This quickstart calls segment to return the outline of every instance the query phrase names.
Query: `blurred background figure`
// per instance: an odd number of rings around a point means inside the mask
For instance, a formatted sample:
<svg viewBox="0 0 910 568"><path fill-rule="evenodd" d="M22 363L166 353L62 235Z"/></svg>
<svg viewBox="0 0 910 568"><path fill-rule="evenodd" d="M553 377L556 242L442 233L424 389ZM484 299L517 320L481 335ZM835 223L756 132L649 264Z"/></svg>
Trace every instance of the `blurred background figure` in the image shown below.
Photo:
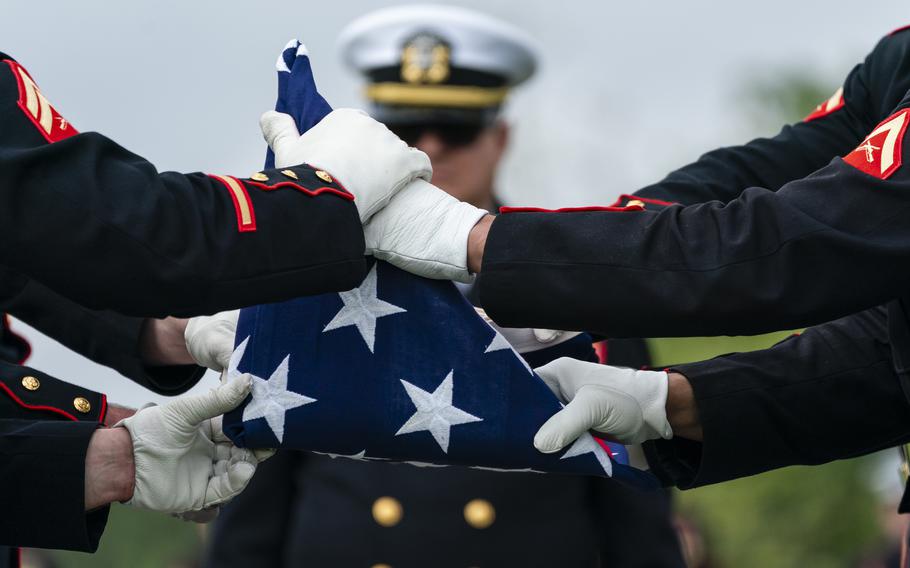
<svg viewBox="0 0 910 568"><path fill-rule="evenodd" d="M671 520L669 493L640 493L605 479L533 474L510 474L455 468L427 468L340 459L286 451L265 464L246 491L224 510L214 526L206 564L211 567L284 566L567 566L680 567L685 565ZM499 114L510 90L532 77L538 61L534 43L520 30L477 12L441 6L405 6L372 12L349 25L340 38L343 59L367 80L365 91L371 113L409 143L429 154L434 166L433 182L456 197L494 212L501 204L495 190L496 171L507 148L509 127ZM640 340L609 341L603 350L611 364L639 367L649 364L646 345ZM474 301L469 285L461 290Z"/></svg>
<svg viewBox="0 0 910 568"><path fill-rule="evenodd" d="M675 522L687 568L718 568L717 564L711 561L710 550L704 530L700 522L693 517L685 514L680 513L675 516Z"/></svg>
<svg viewBox="0 0 910 568"><path fill-rule="evenodd" d="M909 516L896 513L904 491L905 481L909 471L906 464L894 451L881 453L870 467L867 482L874 498L876 519L880 532L879 538L864 550L851 566L855 568L900 568L902 545L905 540Z"/></svg>
<svg viewBox="0 0 910 568"><path fill-rule="evenodd" d="M500 204L494 191L497 170L508 144L509 129L500 112L511 89L523 83L533 75L539 61L534 41L521 31L475 12L451 7L414 5L377 11L357 20L345 29L340 39L342 55L346 64L360 74L367 83L364 92L371 115L383 122L405 141L427 153L434 166L433 183L463 201L494 212Z"/></svg>

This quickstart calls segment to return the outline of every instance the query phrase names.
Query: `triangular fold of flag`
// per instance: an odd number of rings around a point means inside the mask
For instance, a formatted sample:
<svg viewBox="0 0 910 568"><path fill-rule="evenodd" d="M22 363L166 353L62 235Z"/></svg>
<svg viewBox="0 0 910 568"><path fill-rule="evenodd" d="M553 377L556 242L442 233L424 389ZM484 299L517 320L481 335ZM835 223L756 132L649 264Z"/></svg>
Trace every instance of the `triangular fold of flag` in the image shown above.
<svg viewBox="0 0 910 568"><path fill-rule="evenodd" d="M561 408L561 404L532 368L562 356L594 360L590 336L582 334L557 345L521 356L498 331L485 322L451 282L427 280L410 274L384 262L370 260L368 273L359 288L241 310L230 373L252 373L254 389L246 403L224 417L224 431L238 446L290 448L366 460L390 460L437 466L456 465L494 470L549 472L613 477L639 487L656 487L656 478L629 465L624 446L606 442L586 434L560 453L542 454L533 447L533 437L541 425ZM301 43L292 41L278 59L279 95L276 110L293 115L301 133L316 124L331 108L316 90L308 55Z"/></svg>

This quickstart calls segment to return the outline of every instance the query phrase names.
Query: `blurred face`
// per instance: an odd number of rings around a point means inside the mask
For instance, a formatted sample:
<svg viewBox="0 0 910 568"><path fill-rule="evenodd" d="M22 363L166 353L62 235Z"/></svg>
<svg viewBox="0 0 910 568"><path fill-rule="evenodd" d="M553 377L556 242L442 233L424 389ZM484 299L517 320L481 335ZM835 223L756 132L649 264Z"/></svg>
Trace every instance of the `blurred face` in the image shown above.
<svg viewBox="0 0 910 568"><path fill-rule="evenodd" d="M455 197L481 208L491 208L493 199L493 184L496 170L506 147L508 136L508 127L504 122L498 121L489 126L455 125L417 125L391 128L406 142L426 153L432 162L434 172L432 182Z"/></svg>

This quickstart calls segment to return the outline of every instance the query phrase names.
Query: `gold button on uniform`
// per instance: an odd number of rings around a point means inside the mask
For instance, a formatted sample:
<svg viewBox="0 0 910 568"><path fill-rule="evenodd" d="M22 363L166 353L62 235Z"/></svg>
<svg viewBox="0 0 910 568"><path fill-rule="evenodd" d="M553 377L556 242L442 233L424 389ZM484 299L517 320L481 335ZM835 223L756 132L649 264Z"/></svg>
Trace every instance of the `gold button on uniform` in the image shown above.
<svg viewBox="0 0 910 568"><path fill-rule="evenodd" d="M485 529L492 525L496 516L495 509L491 503L484 499L473 499L464 506L464 517L467 523L474 528L479 529Z"/></svg>
<svg viewBox="0 0 910 568"><path fill-rule="evenodd" d="M331 183L334 181L333 180L332 176L325 171L321 170L316 170L315 175L322 180L327 183Z"/></svg>
<svg viewBox="0 0 910 568"><path fill-rule="evenodd" d="M268 181L268 176L262 172L258 172L251 175L250 178L251 179L255 181L262 182Z"/></svg>
<svg viewBox="0 0 910 568"><path fill-rule="evenodd" d="M32 376L26 376L22 378L21 383L23 387L30 391L37 391L40 387L40 381L36 377Z"/></svg>
<svg viewBox="0 0 910 568"><path fill-rule="evenodd" d="M294 171L290 170L282 170L281 173L287 177L292 178L290 179L298 180L299 178L297 174Z"/></svg>
<svg viewBox="0 0 910 568"><path fill-rule="evenodd" d="M629 207L636 206L640 207L644 207L645 206L644 202L643 202L639 200L631 200L627 202L626 206Z"/></svg>
<svg viewBox="0 0 910 568"><path fill-rule="evenodd" d="M385 496L377 499L372 506L372 515L375 521L380 525L386 527L391 527L396 525L400 522L403 515L403 509L399 501L391 497Z"/></svg>
<svg viewBox="0 0 910 568"><path fill-rule="evenodd" d="M73 402L74 408L81 413L88 413L91 409L91 404L86 398L82 397L76 397Z"/></svg>

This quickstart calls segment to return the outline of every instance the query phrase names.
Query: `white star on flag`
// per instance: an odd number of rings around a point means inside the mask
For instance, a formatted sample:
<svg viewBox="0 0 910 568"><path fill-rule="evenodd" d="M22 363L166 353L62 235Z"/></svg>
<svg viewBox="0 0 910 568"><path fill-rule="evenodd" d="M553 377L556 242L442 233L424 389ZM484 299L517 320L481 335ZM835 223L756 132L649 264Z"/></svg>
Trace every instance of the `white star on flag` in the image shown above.
<svg viewBox="0 0 910 568"><path fill-rule="evenodd" d="M484 353L488 353L508 349L512 349L511 345L502 334L496 331L494 337L490 343L485 349Z"/></svg>
<svg viewBox="0 0 910 568"><path fill-rule="evenodd" d="M586 432L574 442L560 459L564 459L592 453L607 475L612 477L612 463L604 448L595 440L591 434Z"/></svg>
<svg viewBox="0 0 910 568"><path fill-rule="evenodd" d="M494 330L495 334L489 345L485 349L484 354L488 353L500 351L508 349L513 352L518 360L525 368L529 373L533 374L533 371L530 366L521 355L505 337L505 336L487 322L490 327Z"/></svg>
<svg viewBox="0 0 910 568"><path fill-rule="evenodd" d="M287 356L267 380L251 374L251 391L252 399L243 411L242 420L245 422L264 417L267 423L280 443L283 440L286 411L317 401L317 400L292 391L287 390L287 385L289 365L289 356ZM235 350L231 357L228 370L228 376L232 377L242 374L237 368L244 354L249 340L248 336Z"/></svg>
<svg viewBox="0 0 910 568"><path fill-rule="evenodd" d="M238 375L243 374L238 369L241 360L242 360L250 338L248 335L235 349L232 353L229 362L227 372L228 378L232 378Z"/></svg>
<svg viewBox="0 0 910 568"><path fill-rule="evenodd" d="M451 426L475 422L484 420L453 406L452 402L453 394L453 371L450 372L432 394L402 379L401 382L417 410L395 434L397 435L428 430L445 454L448 450Z"/></svg>
<svg viewBox="0 0 910 568"><path fill-rule="evenodd" d="M377 296L377 265L374 265L359 287L339 294L344 305L323 330L323 333L336 329L352 325L356 327L370 351L374 353L376 322L378 318L407 311L402 308L381 300Z"/></svg>

